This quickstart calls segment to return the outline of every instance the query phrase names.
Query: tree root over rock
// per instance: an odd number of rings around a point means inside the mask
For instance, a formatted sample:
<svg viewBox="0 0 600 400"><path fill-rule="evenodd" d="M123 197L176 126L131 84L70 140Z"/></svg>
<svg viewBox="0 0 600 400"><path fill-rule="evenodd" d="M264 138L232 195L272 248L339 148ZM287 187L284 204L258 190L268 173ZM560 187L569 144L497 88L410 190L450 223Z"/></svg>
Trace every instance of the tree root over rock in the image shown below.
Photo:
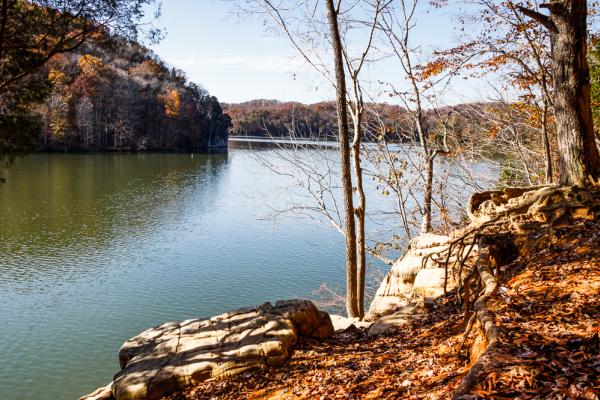
<svg viewBox="0 0 600 400"><path fill-rule="evenodd" d="M484 343L483 349L475 345L471 350L471 360L476 359L470 370L453 394L453 399L469 399L474 397L470 394L475 386L481 383L483 372L494 368L498 350L502 345L494 314L489 310L488 303L498 292L501 268L519 256L527 258L535 254L540 247L547 246L554 230L563 227L570 227L587 222L598 220L600 215L600 188L584 189L573 187L560 188L554 187L542 187L533 190L515 188L492 192L486 192L474 195L469 204L468 213L473 222L465 232L450 244L447 260L451 257L452 246L457 245L459 256L464 250L466 240L470 239L471 247L477 242L479 255L475 264L465 278L465 284L463 289L462 281L458 291L464 290L464 303L466 328L459 349L461 351L471 330L476 326ZM462 277L466 256L460 263L459 275Z"/></svg>
<svg viewBox="0 0 600 400"><path fill-rule="evenodd" d="M480 247L480 253L477 264L477 271L484 287L482 295L475 301L474 307L474 312L467 325L465 332L464 337L459 350L463 347L475 319L477 320L484 333L487 344L486 352L488 352L498 343L499 337L493 316L491 316L486 306L488 301L495 293L498 286L498 282L492 272L491 256L489 247ZM485 352L479 359L477 363L472 367L469 373L463 380L460 386L456 391L454 397L458 399L471 388L474 383L478 380L481 368L488 363L487 356Z"/></svg>

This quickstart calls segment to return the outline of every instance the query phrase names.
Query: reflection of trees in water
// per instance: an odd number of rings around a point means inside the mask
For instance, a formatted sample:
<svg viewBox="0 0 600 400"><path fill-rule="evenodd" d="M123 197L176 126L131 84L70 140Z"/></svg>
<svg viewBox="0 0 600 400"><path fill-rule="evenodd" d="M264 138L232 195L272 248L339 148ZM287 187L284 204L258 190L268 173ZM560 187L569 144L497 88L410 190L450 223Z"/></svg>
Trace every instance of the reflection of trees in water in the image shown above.
<svg viewBox="0 0 600 400"><path fill-rule="evenodd" d="M218 199L228 160L227 153L206 155L202 154L169 154L33 155L17 162L6 174L11 181L0 189L0 274L18 275L21 280L29 276L32 280L40 270L65 270L71 265L79 268L84 264L94 265L93 257L100 257L103 261L133 245L150 245L166 231L174 229L188 218L208 212ZM0 276L0 281L11 278Z"/></svg>

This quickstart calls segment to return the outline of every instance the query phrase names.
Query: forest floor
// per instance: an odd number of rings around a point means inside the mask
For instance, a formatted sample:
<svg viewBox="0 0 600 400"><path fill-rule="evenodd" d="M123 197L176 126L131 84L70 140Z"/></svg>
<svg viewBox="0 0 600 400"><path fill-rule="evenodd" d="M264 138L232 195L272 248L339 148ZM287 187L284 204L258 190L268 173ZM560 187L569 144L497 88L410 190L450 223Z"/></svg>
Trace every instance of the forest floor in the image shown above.
<svg viewBox="0 0 600 400"><path fill-rule="evenodd" d="M500 342L489 355L490 362L478 370L476 382L459 399L541 399L600 399L600 344L598 338L600 330L600 223L584 222L543 232L531 232L531 251L504 267L499 289L488 304L499 332ZM430 313L411 316L408 324L380 336L370 337L358 329L338 333L324 342L302 340L297 344L289 361L283 367L251 372L223 380L210 380L186 391L170 396L168 400L217 399L449 399L472 367L469 352L478 336L474 328L463 347L459 352L465 329L463 310L454 293L435 304Z"/></svg>

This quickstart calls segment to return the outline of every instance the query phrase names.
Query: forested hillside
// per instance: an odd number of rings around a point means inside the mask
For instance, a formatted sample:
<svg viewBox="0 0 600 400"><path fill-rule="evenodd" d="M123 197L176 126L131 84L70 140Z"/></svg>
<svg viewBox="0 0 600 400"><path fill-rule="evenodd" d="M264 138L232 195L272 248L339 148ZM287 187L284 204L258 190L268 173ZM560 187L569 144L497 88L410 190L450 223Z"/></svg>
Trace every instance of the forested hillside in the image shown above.
<svg viewBox="0 0 600 400"><path fill-rule="evenodd" d="M3 127L7 130L18 131L18 136L24 147L33 146L40 150L63 151L185 151L226 146L230 119L223 111L217 99L200 86L188 81L182 71L169 68L150 50L135 42L112 38L101 43L84 43L76 53L55 54L38 72L28 77L29 88L36 96L21 96L15 109L19 111L20 118L12 120L20 123ZM0 101L4 105L10 104L13 93L7 93Z"/></svg>
<svg viewBox="0 0 600 400"><path fill-rule="evenodd" d="M223 108L232 120L231 136L297 137L306 138L336 139L337 127L335 106L334 102L323 102L311 104L304 104L296 102L282 102L275 100L254 100L241 103L224 103ZM446 128L451 129L456 138L472 137L479 140L491 131L496 132L501 121L495 121L489 115L496 115L499 119L502 113L508 114L517 121L525 121L527 117L526 113L511 104L491 103L474 103L423 110L423 125L428 135L436 135ZM363 139L370 141L381 139L384 132L386 140L407 142L418 141L418 134L410 113L404 107L384 103L376 104L365 104L366 114L363 123ZM533 135L525 124L520 130L523 136Z"/></svg>
<svg viewBox="0 0 600 400"><path fill-rule="evenodd" d="M447 155L472 160L488 159L501 168L501 183L521 185L542 181L544 165L543 150L539 141L539 120L532 109L521 103L488 102L464 104L422 110L422 124L425 137L447 147ZM255 100L243 103L222 105L232 120L231 136L292 137L336 140L337 123L334 103L324 102L307 105L295 102L281 102L274 100ZM403 107L397 105L369 103L365 105L361 140L382 145L401 142L418 145L419 141L418 129L414 122L414 115Z"/></svg>
<svg viewBox="0 0 600 400"><path fill-rule="evenodd" d="M65 54L54 57L41 74L46 74L50 87L50 93L42 103L32 108L33 113L38 115L41 121L41 132L40 147L45 150L108 150L112 151L133 150L164 150L179 151L226 146L230 119L223 112L217 99L199 86L188 81L182 71L167 68L163 62L148 49L136 43L114 40L106 46L85 44L77 54Z"/></svg>

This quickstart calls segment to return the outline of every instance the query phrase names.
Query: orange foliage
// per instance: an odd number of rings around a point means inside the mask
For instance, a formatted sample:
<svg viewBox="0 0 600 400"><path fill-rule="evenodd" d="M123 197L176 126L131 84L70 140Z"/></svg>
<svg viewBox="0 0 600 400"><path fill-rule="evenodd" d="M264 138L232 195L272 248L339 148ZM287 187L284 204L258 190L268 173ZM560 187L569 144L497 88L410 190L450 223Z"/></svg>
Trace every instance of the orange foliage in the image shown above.
<svg viewBox="0 0 600 400"><path fill-rule="evenodd" d="M165 98L165 114L171 118L175 118L179 116L181 111L181 96L177 90L173 89L169 93Z"/></svg>
<svg viewBox="0 0 600 400"><path fill-rule="evenodd" d="M422 66L421 70L418 74L418 78L421 80L426 80L432 77L436 76L440 74L449 67L449 62L444 59L437 59L433 61L423 66Z"/></svg>
<svg viewBox="0 0 600 400"><path fill-rule="evenodd" d="M93 56L89 54L85 54L80 58L78 63L80 67L84 73L92 73L100 71L104 68L104 62L100 58Z"/></svg>

